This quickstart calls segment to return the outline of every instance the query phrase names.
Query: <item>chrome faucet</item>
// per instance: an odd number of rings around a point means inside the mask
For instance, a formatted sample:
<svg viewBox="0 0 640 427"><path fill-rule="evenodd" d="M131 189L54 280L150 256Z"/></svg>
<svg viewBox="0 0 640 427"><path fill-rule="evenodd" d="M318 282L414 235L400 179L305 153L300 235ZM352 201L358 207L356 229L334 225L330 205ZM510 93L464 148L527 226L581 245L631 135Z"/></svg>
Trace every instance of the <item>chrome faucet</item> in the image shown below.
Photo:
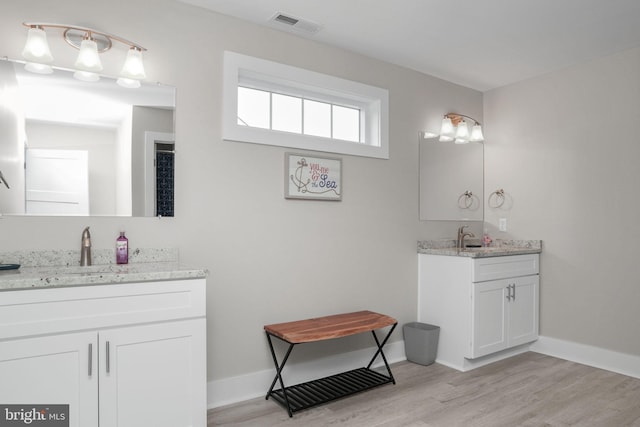
<svg viewBox="0 0 640 427"><path fill-rule="evenodd" d="M81 255L80 266L91 266L91 238L88 225L82 232L81 245Z"/></svg>
<svg viewBox="0 0 640 427"><path fill-rule="evenodd" d="M474 237L476 236L472 233L468 233L463 230L469 226L465 225L459 227L457 235L456 249L464 249L465 247L464 239L467 237Z"/></svg>

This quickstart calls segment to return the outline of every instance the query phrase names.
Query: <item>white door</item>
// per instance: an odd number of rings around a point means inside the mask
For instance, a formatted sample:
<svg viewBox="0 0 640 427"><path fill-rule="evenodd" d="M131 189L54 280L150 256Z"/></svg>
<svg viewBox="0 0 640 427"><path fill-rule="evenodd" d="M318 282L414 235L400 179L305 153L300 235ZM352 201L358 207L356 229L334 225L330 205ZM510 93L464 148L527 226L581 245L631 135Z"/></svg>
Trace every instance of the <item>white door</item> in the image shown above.
<svg viewBox="0 0 640 427"><path fill-rule="evenodd" d="M68 404L70 427L98 427L98 400L97 333L90 332L21 339L0 342L0 404L40 405Z"/></svg>
<svg viewBox="0 0 640 427"><path fill-rule="evenodd" d="M503 279L472 284L472 297L473 301L472 308L472 341L470 358L475 358L496 352L506 348L508 344L507 326L506 321L507 317L506 312L507 308L507 287L513 279Z"/></svg>
<svg viewBox="0 0 640 427"><path fill-rule="evenodd" d="M88 152L84 150L62 150L28 149L26 153L26 214L45 215L89 215L89 186L88 163Z"/></svg>
<svg viewBox="0 0 640 427"><path fill-rule="evenodd" d="M206 383L206 366L205 319L198 319L107 330L99 332L101 369L100 386L100 427L178 427L183 426L206 427Z"/></svg>
<svg viewBox="0 0 640 427"><path fill-rule="evenodd" d="M515 284L512 298L509 304L509 308L508 312L509 318L509 345L514 346L534 341L538 338L538 297L539 275L510 279L511 283Z"/></svg>

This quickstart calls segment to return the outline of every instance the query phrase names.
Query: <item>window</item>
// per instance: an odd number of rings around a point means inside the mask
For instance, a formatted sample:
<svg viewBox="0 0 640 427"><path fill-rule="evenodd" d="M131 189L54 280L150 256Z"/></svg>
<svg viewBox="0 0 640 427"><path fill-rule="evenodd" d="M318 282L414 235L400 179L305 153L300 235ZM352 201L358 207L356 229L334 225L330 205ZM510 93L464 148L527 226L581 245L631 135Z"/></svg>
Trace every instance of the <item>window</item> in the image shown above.
<svg viewBox="0 0 640 427"><path fill-rule="evenodd" d="M361 112L359 108L342 106L258 89L238 86L238 111L237 124L241 126L247 126L328 138L361 143L360 120Z"/></svg>
<svg viewBox="0 0 640 427"><path fill-rule="evenodd" d="M224 110L223 137L227 140L264 144L388 159L388 94L386 90L314 72L230 52L225 52Z"/></svg>

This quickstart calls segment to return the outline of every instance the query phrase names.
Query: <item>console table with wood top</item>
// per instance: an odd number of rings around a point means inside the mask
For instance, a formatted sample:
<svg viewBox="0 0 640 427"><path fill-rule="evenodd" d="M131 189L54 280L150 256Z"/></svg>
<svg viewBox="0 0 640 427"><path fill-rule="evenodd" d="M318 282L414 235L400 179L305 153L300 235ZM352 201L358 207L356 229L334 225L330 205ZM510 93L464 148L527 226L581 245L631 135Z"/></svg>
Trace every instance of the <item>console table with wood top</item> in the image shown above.
<svg viewBox="0 0 640 427"><path fill-rule="evenodd" d="M385 384L396 383L382 349L397 325L397 320L389 316L369 311L360 311L348 313L264 326L276 370L276 375L266 396L266 400L271 396L288 411L290 417L295 412L325 403ZM378 349L367 366L342 373L292 386L285 387L282 375L282 371L295 345L349 336L371 331ZM290 344L281 363L278 362L272 341L272 336ZM385 375L370 368L380 354L389 375ZM381 342L374 330L392 326ZM276 381L280 383L280 389L274 390Z"/></svg>

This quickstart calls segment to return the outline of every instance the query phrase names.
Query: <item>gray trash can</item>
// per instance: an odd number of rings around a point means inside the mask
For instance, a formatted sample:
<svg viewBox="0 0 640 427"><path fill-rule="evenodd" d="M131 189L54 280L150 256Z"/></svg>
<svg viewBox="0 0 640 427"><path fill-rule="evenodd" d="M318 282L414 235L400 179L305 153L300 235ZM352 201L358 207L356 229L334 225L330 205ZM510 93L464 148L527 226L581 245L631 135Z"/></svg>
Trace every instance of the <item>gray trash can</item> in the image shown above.
<svg viewBox="0 0 640 427"><path fill-rule="evenodd" d="M438 326L417 322L412 322L404 325L403 330L406 358L411 362L423 365L429 365L435 362L437 351L440 327Z"/></svg>

